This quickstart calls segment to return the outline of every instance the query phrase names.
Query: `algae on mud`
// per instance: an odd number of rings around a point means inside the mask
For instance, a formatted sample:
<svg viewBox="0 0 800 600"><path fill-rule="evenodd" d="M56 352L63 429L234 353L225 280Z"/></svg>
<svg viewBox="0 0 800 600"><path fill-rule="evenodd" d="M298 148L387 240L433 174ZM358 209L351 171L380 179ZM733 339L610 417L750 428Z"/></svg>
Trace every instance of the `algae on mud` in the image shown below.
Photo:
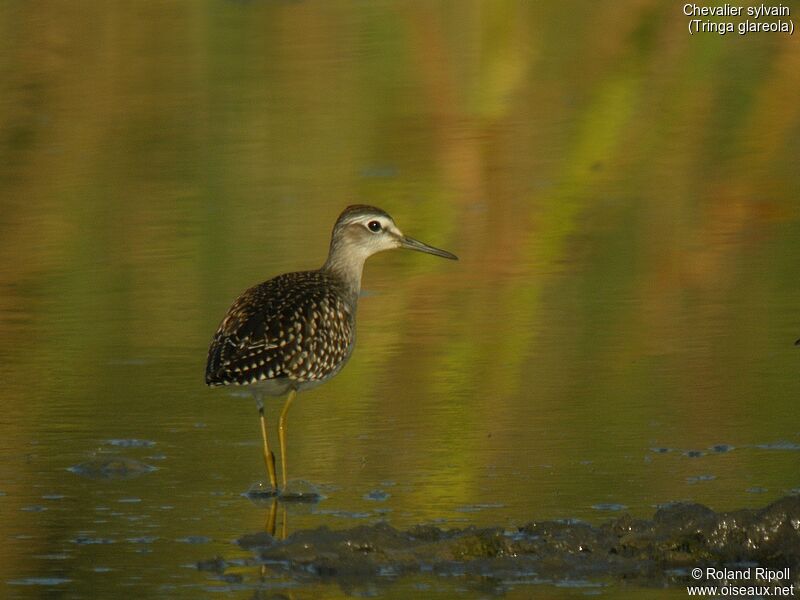
<svg viewBox="0 0 800 600"><path fill-rule="evenodd" d="M512 532L499 527L446 530L423 524L402 532L385 523L335 531L326 527L295 532L282 541L264 532L242 536L237 543L255 554L249 564L261 566L298 582L321 580L349 583L396 579L422 573L443 577L460 576L498 579L507 585L552 584L567 581L622 581L648 587L690 583L689 570L697 567L747 565L780 568L790 567L794 584L800 583L800 496L786 496L761 509L747 509L717 513L701 504L675 503L658 509L651 520L633 519L627 514L598 526L574 520L532 522ZM198 563L197 568L223 578L238 576L227 572L231 567L240 568L242 563L218 557Z"/></svg>

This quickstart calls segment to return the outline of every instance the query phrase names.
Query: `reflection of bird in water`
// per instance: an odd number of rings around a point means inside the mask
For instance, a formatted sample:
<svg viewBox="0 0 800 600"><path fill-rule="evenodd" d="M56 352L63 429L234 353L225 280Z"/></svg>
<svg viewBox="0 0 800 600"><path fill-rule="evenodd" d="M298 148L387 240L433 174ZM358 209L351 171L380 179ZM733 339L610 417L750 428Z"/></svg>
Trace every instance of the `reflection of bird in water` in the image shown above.
<svg viewBox="0 0 800 600"><path fill-rule="evenodd" d="M406 248L456 260L457 256L405 236L386 212L372 206L356 205L344 209L334 225L328 258L321 269L283 274L246 290L233 304L219 326L210 346L206 370L206 382L209 386L232 385L251 385L256 397L260 418L264 457L273 493L278 493L274 454L269 447L262 395L288 396L279 418L279 434L283 488L287 482L286 457L286 414L297 392L324 383L339 372L351 355L355 341L355 318L364 262L370 256L381 251L396 248Z"/></svg>

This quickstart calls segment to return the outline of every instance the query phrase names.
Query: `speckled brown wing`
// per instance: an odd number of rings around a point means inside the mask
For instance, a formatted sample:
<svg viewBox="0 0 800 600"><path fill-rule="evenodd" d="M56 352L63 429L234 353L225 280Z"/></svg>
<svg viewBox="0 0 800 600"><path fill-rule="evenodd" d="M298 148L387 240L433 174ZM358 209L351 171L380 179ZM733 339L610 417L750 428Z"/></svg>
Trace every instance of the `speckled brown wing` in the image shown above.
<svg viewBox="0 0 800 600"><path fill-rule="evenodd" d="M337 372L352 351L355 330L354 309L347 306L338 281L319 270L285 274L248 289L236 300L219 326L210 346L206 371L206 384L211 385L246 385L274 379L287 378L298 384L325 380Z"/></svg>

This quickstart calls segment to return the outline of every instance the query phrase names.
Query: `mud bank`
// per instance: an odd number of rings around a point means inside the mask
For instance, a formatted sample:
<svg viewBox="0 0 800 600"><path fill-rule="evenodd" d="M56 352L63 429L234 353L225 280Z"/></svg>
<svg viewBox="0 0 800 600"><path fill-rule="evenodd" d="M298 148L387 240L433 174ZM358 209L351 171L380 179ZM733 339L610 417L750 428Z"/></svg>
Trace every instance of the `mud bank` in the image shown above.
<svg viewBox="0 0 800 600"><path fill-rule="evenodd" d="M495 578L506 582L543 583L576 580L628 581L641 586L680 584L692 581L690 569L714 566L759 566L789 570L791 579L784 584L798 583L800 572L800 496L787 496L763 508L720 513L698 504L678 503L659 509L649 521L622 516L597 526L575 521L536 521L511 531L500 528L472 528L448 530L422 525L402 532L385 523L335 531L323 528L295 532L282 542L265 533L246 535L237 540L241 547L253 552L252 564L265 566L295 581L323 580L362 581L426 574L437 576L475 576ZM224 577L231 564L219 557L198 563L198 568Z"/></svg>

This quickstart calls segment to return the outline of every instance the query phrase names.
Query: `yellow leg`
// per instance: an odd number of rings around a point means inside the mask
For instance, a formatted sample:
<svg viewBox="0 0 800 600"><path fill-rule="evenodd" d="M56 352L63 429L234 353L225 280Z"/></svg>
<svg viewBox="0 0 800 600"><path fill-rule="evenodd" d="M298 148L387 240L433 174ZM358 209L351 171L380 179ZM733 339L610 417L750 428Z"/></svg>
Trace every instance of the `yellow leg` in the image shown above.
<svg viewBox="0 0 800 600"><path fill-rule="evenodd" d="M278 503L277 498L273 498L272 501L265 525L265 531L274 538L276 533L276 523ZM268 568L266 564L262 564L260 567L260 573L261 577L266 577L268 574Z"/></svg>
<svg viewBox="0 0 800 600"><path fill-rule="evenodd" d="M267 533L274 538L276 531L277 506L278 502L274 497L269 511L265 528Z"/></svg>
<svg viewBox="0 0 800 600"><path fill-rule="evenodd" d="M282 477L282 482L285 490L287 483L287 471L286 448L286 417L290 406L296 395L296 390L291 390L285 403L279 418L279 425L278 429L281 455Z"/></svg>
<svg viewBox="0 0 800 600"><path fill-rule="evenodd" d="M266 421L263 404L260 398L257 401L258 406L263 445L263 456L273 491L277 489L277 480L275 464L275 458L269 447L267 432Z"/></svg>

